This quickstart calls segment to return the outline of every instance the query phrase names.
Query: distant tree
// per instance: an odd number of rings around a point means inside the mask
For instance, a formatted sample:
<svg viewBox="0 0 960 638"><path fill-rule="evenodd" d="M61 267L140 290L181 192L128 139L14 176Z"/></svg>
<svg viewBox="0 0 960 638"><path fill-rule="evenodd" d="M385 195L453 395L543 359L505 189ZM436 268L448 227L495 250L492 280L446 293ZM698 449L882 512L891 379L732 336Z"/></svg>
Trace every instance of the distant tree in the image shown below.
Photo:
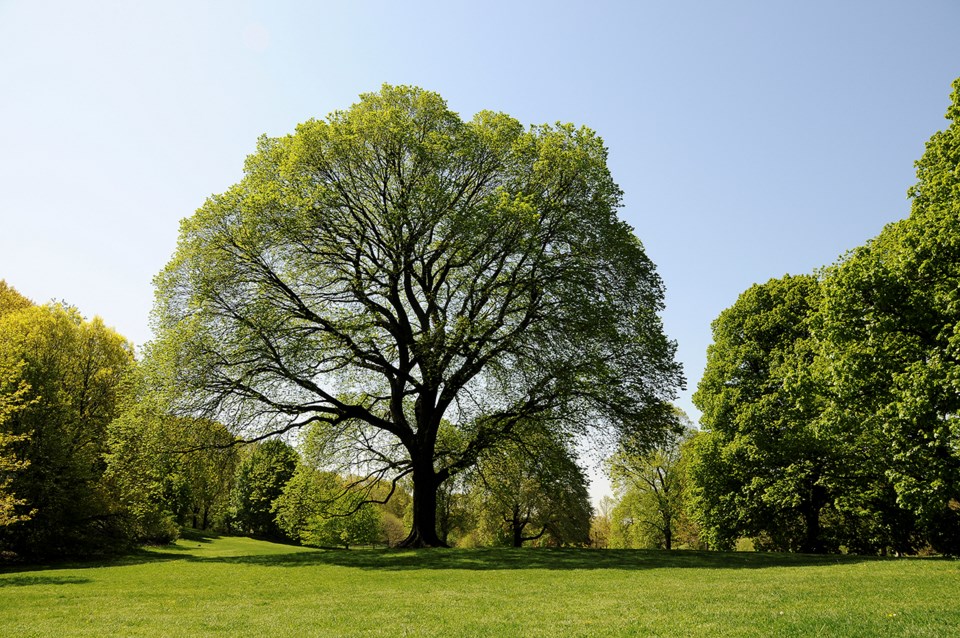
<svg viewBox="0 0 960 638"><path fill-rule="evenodd" d="M177 457L178 468L186 487L186 509L182 512L180 522L200 529L221 528L228 514L232 490L240 457L240 452L237 440L224 425L207 419L178 419L171 420L176 429Z"/></svg>
<svg viewBox="0 0 960 638"><path fill-rule="evenodd" d="M30 519L0 529L0 544L23 555L64 554L93 550L126 540L119 525L114 505L102 481L107 424L117 415L120 383L133 365L132 346L98 318L86 322L75 309L59 305L24 307L0 316L0 369L9 370L18 366L26 403L7 418L3 434L22 438L13 447L20 459L30 463L14 474L11 485L14 493L35 512Z"/></svg>
<svg viewBox="0 0 960 638"><path fill-rule="evenodd" d="M165 386L175 391L182 414L206 416L263 433L288 431L311 423L324 422L340 448L355 452L357 465L376 479L412 479L413 513L407 546L443 546L436 525L438 489L449 478L472 467L480 455L511 438L518 422L548 416L557 437L600 432L610 436L658 436L642 429L650 413L664 410L683 378L658 314L663 309L663 285L637 237L616 214L622 195L607 169L605 145L591 130L568 125L524 127L504 114L483 112L464 123L438 95L417 88L385 86L348 109L300 125L293 136L261 139L240 183L210 200L183 224L178 249L157 280L157 338L147 356L166 365ZM444 417L456 423L466 444L443 461L437 457L437 436Z"/></svg>
<svg viewBox="0 0 960 638"><path fill-rule="evenodd" d="M486 522L498 538L515 547L547 537L556 544L580 545L589 543L589 526L592 513L586 479L566 445L551 438L547 432L540 431L527 434L486 453L479 460L475 475L475 483Z"/></svg>
<svg viewBox="0 0 960 638"><path fill-rule="evenodd" d="M597 548L605 548L610 547L613 534L613 521L614 513L617 503L610 495L604 495L598 502L597 507L591 520L590 531L590 545Z"/></svg>
<svg viewBox="0 0 960 638"><path fill-rule="evenodd" d="M662 439L652 447L644 446L634 450L626 441L608 461L607 467L614 488L620 500L613 513L612 525L615 531L621 524L633 528L640 545L659 547L669 550L673 548L674 541L684 522L687 484L686 470L682 453L683 446L694 434L692 424L686 414L676 408L675 421L679 429L668 429Z"/></svg>
<svg viewBox="0 0 960 638"><path fill-rule="evenodd" d="M277 525L274 503L281 495L287 483L293 476L298 464L297 452L288 444L278 439L269 439L251 446L239 464L233 494L234 524L239 532L269 538L281 538L285 536L281 528Z"/></svg>
<svg viewBox="0 0 960 638"><path fill-rule="evenodd" d="M171 541L178 534L177 525L208 529L224 529L231 504L232 490L240 452L235 438L223 425L204 419L174 417L167 414L157 399L144 393L144 386L131 387L120 416L108 427L107 466L106 475L118 500L131 518L132 532L137 539L153 542Z"/></svg>
<svg viewBox="0 0 960 638"><path fill-rule="evenodd" d="M364 492L350 490L350 480L301 463L275 503L274 509L279 526L287 536L306 545L322 547L366 545L385 541L385 532L381 510L373 503L365 501Z"/></svg>

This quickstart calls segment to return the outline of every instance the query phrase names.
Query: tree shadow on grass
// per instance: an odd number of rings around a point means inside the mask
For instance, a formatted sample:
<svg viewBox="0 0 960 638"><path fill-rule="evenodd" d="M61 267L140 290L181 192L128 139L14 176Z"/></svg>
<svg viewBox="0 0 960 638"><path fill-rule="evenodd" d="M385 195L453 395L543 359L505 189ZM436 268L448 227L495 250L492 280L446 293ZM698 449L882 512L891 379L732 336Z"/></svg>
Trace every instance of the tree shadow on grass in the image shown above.
<svg viewBox="0 0 960 638"><path fill-rule="evenodd" d="M92 581L86 578L69 577L47 576L24 575L6 576L0 574L0 588L9 587L55 585L62 585L85 584Z"/></svg>
<svg viewBox="0 0 960 638"><path fill-rule="evenodd" d="M9 574L14 573L18 574L42 572L52 570L100 568L104 567L137 565L148 563L189 559L189 554L179 552L190 549L172 546L164 548L164 552L151 551L147 549L139 549L123 554L108 556L54 560L43 563L9 563L0 565L0 579Z"/></svg>
<svg viewBox="0 0 960 638"><path fill-rule="evenodd" d="M637 570L686 568L697 569L758 569L780 567L808 567L885 560L877 557L838 555L799 555L791 554L640 550L554 549L422 549L418 550L321 550L279 554L223 557L198 557L191 559L196 561L283 567L325 565L385 571L398 570L517 570L535 569L556 570Z"/></svg>
<svg viewBox="0 0 960 638"><path fill-rule="evenodd" d="M808 567L896 560L892 558L848 555L815 555L749 552L718 552L677 550L671 551L651 550L495 548L467 549L362 549L356 550L299 548L295 551L226 556L204 556L200 546L217 541L221 536L189 529L181 538L199 544L195 547L182 544L140 549L120 556L36 565L0 565L0 578L8 574L31 574L56 569L82 569L173 561L285 567L332 566L384 571L419 570L459 570L478 571L501 570L627 570L634 571L658 569L757 569L784 567ZM33 584L29 578L43 579L45 576L22 576L22 584ZM269 550L283 550L284 544L270 543ZM64 584L84 581L63 578ZM945 560L936 558L914 559L909 560Z"/></svg>
<svg viewBox="0 0 960 638"><path fill-rule="evenodd" d="M38 563L13 561L0 563L0 578L7 574L15 573L19 574L68 569L84 569L119 566L128 566L150 563L183 560L191 557L191 552L196 552L196 547L170 543L172 544L148 544L131 550L111 552L92 556L57 558ZM209 543L221 536L189 529L181 538L192 542Z"/></svg>

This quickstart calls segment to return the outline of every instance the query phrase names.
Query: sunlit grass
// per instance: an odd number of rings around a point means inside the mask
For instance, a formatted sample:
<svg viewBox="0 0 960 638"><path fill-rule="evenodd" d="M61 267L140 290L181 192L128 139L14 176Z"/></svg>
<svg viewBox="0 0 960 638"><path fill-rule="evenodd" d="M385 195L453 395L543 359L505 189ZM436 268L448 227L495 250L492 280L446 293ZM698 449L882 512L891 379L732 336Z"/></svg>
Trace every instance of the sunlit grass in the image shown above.
<svg viewBox="0 0 960 638"><path fill-rule="evenodd" d="M960 589L960 562L931 559L894 560L737 553L576 550L524 550L322 551L239 538L185 539L170 548L152 549L113 563L7 570L0 573L0 636L403 636L931 636L957 635L960 619L956 596Z"/></svg>

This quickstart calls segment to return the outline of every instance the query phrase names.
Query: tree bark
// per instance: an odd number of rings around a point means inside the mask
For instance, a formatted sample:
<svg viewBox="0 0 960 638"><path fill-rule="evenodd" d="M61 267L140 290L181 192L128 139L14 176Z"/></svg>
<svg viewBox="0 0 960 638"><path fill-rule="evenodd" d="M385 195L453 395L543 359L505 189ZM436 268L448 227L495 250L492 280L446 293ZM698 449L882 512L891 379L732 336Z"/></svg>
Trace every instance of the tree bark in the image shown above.
<svg viewBox="0 0 960 638"><path fill-rule="evenodd" d="M823 491L815 486L812 491L813 495L810 503L806 504L802 512L805 524L805 537L800 552L807 553L822 554L826 552L826 548L822 538L822 530L820 520L820 514L822 507L819 492Z"/></svg>
<svg viewBox="0 0 960 638"><path fill-rule="evenodd" d="M437 495L439 484L430 458L429 465L425 462L414 467L413 484L413 518L411 530L407 537L396 546L404 548L441 547L449 546L439 538L437 531Z"/></svg>
<svg viewBox="0 0 960 638"><path fill-rule="evenodd" d="M526 523L520 521L519 516L519 506L515 505L512 513L513 515L511 523L513 534L513 547L518 548L522 546L524 540L522 534L525 524Z"/></svg>

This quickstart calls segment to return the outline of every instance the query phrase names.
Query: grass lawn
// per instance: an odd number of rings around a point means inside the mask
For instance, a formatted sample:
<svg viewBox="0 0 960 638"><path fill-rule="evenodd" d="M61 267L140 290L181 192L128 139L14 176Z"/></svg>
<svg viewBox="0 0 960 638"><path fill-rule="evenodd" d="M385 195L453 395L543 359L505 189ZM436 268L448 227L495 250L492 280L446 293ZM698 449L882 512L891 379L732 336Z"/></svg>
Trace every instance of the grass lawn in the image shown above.
<svg viewBox="0 0 960 638"><path fill-rule="evenodd" d="M0 570L0 635L5 636L545 636L960 636L960 562L942 559L888 559L743 553L670 552L619 550L380 550L322 551L230 537L202 538L185 538L172 547L147 550L114 562Z"/></svg>

